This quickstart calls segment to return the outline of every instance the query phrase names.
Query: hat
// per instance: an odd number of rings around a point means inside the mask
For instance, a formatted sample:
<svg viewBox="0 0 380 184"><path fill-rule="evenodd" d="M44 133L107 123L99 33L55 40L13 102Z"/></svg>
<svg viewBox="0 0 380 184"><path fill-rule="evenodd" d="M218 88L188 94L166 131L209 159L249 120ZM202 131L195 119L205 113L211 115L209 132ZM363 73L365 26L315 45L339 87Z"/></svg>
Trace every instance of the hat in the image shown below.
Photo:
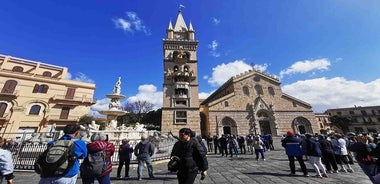
<svg viewBox="0 0 380 184"><path fill-rule="evenodd" d="M292 136L294 135L294 132L292 131L287 131L287 135Z"/></svg>

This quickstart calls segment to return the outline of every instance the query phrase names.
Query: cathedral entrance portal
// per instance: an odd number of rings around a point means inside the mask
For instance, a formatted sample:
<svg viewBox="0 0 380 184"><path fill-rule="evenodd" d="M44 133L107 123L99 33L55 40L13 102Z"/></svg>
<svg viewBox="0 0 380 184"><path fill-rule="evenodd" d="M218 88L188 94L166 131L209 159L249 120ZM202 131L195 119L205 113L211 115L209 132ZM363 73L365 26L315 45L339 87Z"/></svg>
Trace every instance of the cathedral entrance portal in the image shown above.
<svg viewBox="0 0 380 184"><path fill-rule="evenodd" d="M263 121L259 121L260 128L261 132L261 135L271 134L271 130L270 123L268 120L261 120Z"/></svg>
<svg viewBox="0 0 380 184"><path fill-rule="evenodd" d="M235 121L232 118L228 117L224 117L222 120L222 126L223 134L236 135L237 135L237 129Z"/></svg>
<svg viewBox="0 0 380 184"><path fill-rule="evenodd" d="M313 132L310 121L307 119L303 117L298 117L294 119L292 123L292 127L295 132L295 133L302 134L309 133L313 133Z"/></svg>
<svg viewBox="0 0 380 184"><path fill-rule="evenodd" d="M228 134L231 135L231 127L223 127L223 134L226 135Z"/></svg>
<svg viewBox="0 0 380 184"><path fill-rule="evenodd" d="M306 133L306 129L304 125L299 125L298 127L300 134L305 134Z"/></svg>

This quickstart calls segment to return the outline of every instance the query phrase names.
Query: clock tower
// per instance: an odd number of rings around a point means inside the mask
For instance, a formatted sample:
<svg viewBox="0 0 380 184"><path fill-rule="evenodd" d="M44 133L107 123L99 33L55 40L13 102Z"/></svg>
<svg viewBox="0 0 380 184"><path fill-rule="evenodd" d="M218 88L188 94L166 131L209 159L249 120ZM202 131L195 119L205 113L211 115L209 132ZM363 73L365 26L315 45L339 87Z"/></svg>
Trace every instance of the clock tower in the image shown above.
<svg viewBox="0 0 380 184"><path fill-rule="evenodd" d="M171 131L176 135L180 129L186 127L191 129L200 135L200 116L199 105L198 88L197 65L197 47L199 42L195 39L194 32L191 21L187 27L181 12L180 10L173 28L172 21L169 21L169 25L166 31L166 38L163 39L163 52L164 56L163 61L164 67L163 98L162 117L161 128L162 134Z"/></svg>

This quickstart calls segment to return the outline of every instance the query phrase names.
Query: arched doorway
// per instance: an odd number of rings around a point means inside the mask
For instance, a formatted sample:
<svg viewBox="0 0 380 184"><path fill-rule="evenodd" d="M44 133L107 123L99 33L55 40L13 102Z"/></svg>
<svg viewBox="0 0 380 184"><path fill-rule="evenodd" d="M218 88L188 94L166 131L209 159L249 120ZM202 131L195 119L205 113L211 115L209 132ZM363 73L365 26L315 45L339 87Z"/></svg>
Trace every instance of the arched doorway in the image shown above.
<svg viewBox="0 0 380 184"><path fill-rule="evenodd" d="M236 123L232 118L228 117L224 117L222 120L222 132L223 130L222 134L226 135L227 134L233 135L237 135L237 130Z"/></svg>
<svg viewBox="0 0 380 184"><path fill-rule="evenodd" d="M270 134L273 135L277 135L276 128L274 121L274 119L272 115L269 111L265 110L261 110L256 113L256 118L260 129L258 133L262 135Z"/></svg>
<svg viewBox="0 0 380 184"><path fill-rule="evenodd" d="M310 121L307 119L303 117L298 117L294 119L292 123L292 127L295 132L295 133L302 134L309 133L313 133Z"/></svg>

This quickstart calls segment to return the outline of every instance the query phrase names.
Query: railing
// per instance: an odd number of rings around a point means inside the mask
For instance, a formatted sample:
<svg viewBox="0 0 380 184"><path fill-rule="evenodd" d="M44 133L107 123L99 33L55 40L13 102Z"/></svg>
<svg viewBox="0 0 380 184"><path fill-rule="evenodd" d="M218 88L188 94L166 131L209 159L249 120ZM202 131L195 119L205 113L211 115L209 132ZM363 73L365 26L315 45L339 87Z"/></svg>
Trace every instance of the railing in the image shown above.
<svg viewBox="0 0 380 184"><path fill-rule="evenodd" d="M13 155L13 161L15 170L34 170L34 163L36 159L47 147L47 142L51 141L60 137L62 134L61 132L39 133L29 133L26 132L22 133L9 133L3 137L14 137L17 139L12 139L8 141L4 146L4 148L10 150ZM164 160L169 158L172 148L174 144L177 140L169 138L160 138L159 140L155 139L150 139L155 146L155 153L152 157L152 160L155 161ZM113 165L117 165L119 160L118 149L120 145L121 141L119 140L108 140L115 145L115 150L114 154L111 158ZM140 139L130 139L130 144L134 147L139 143ZM136 157L132 153L131 163L137 163ZM41 136L46 135L48 136Z"/></svg>
<svg viewBox="0 0 380 184"><path fill-rule="evenodd" d="M67 118L66 119L62 118L61 119L61 115L48 115L47 118L48 121L52 120L61 121L78 121L80 118L80 116L67 116Z"/></svg>
<svg viewBox="0 0 380 184"><path fill-rule="evenodd" d="M91 103L95 103L95 100L93 98L89 98L85 96L78 96L68 97L65 95L54 95L53 99L56 100L61 100L74 101L81 102L86 103L84 102Z"/></svg>

